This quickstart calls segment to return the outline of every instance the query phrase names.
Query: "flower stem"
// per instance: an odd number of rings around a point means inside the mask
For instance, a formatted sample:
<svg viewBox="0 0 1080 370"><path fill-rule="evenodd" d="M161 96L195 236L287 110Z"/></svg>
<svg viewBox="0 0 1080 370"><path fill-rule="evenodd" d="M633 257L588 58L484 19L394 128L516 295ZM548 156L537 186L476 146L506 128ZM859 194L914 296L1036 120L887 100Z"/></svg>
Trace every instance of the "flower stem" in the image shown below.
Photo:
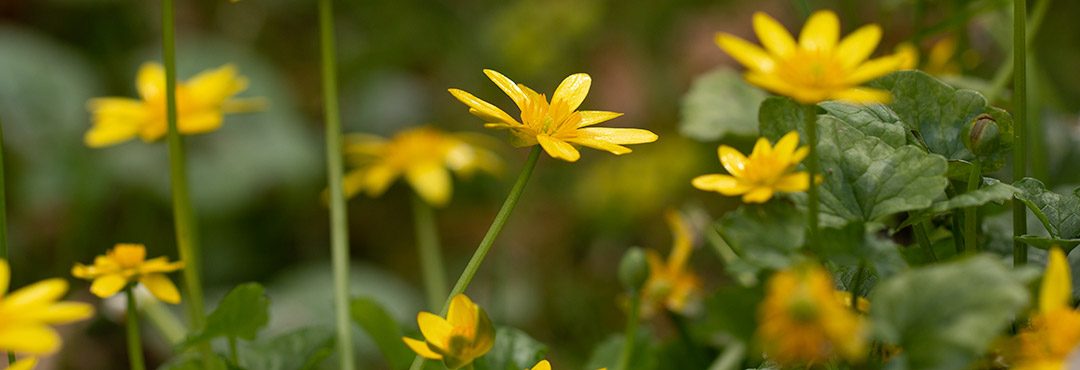
<svg viewBox="0 0 1080 370"><path fill-rule="evenodd" d="M145 370L145 364L140 335L137 307L134 290L134 284L128 284L124 289L127 300L126 319L126 327L129 361L131 370Z"/></svg>
<svg viewBox="0 0 1080 370"><path fill-rule="evenodd" d="M986 96L989 103L994 103L1012 76L1015 68L1015 54L1016 50L1013 50L1014 57L1006 61L999 69L992 80L990 88L988 88ZM1026 41L1026 45L1030 46L1041 25L1044 18L1049 9L1050 0L1039 0L1035 5L1031 18L1027 25Z"/></svg>
<svg viewBox="0 0 1080 370"><path fill-rule="evenodd" d="M1014 0L1013 45L1014 49L1013 62L1015 69L1013 75L1014 93L1012 99L1015 111L1013 117L1015 123L1013 157L1013 182L1026 176L1027 171L1026 144L1027 137L1026 130L1027 109L1026 70L1027 47L1026 36L1026 19L1027 7L1026 0ZM1027 261L1027 245L1014 238L1026 234L1027 224L1026 220L1027 212L1023 203L1013 200L1013 227L1014 235L1013 258L1014 266L1024 265Z"/></svg>
<svg viewBox="0 0 1080 370"><path fill-rule="evenodd" d="M446 315L451 299L455 296L464 292L473 279L486 256L491 249L497 237L505 225L522 194L524 189L536 166L542 149L537 145L532 150L516 181L511 190L477 249L444 302L441 312ZM416 356L409 370L419 370L423 364L423 358Z"/></svg>
<svg viewBox="0 0 1080 370"><path fill-rule="evenodd" d="M339 347L340 370L354 370L354 359L351 328L349 316L349 260L347 218L343 188L342 139L338 97L336 51L332 0L318 0L323 87L327 172L328 170L332 262L334 281L334 300L338 349Z"/></svg>
<svg viewBox="0 0 1080 370"><path fill-rule="evenodd" d="M198 330L203 326L204 318L200 271L200 255L193 209L188 188L187 168L183 140L179 133L177 120L175 34L175 26L173 0L162 0L162 13L163 55L166 79L166 114L168 125L167 140L170 168L170 177L173 201L173 213L177 244L180 256L185 265L183 274L189 322L193 330Z"/></svg>
<svg viewBox="0 0 1080 370"><path fill-rule="evenodd" d="M820 173L819 160L817 153L817 106L814 104L805 104L803 112L805 124L805 131L809 152L806 163L810 178L808 192L807 237L808 243L812 251L817 252L819 247L818 238L819 197L817 179Z"/></svg>
<svg viewBox="0 0 1080 370"><path fill-rule="evenodd" d="M446 275L433 208L421 198L414 194L413 199L413 207L419 256L429 307L432 311L438 309L447 295L447 288Z"/></svg>
<svg viewBox="0 0 1080 370"><path fill-rule="evenodd" d="M962 214L964 214L963 235L964 243L966 252L971 253L978 252L977 234L978 225L977 206L965 207ZM981 181L981 164L976 161L969 175L967 183L966 192L972 192L977 190Z"/></svg>
<svg viewBox="0 0 1080 370"><path fill-rule="evenodd" d="M618 370L627 370L633 357L633 351L635 346L635 342L640 313L640 308L642 297L640 291L632 291L630 297L630 310L628 314L622 350L619 361L616 368Z"/></svg>
<svg viewBox="0 0 1080 370"><path fill-rule="evenodd" d="M240 367L239 360L237 344L237 340L235 336L230 336L227 339L229 349L230 359L233 365Z"/></svg>
<svg viewBox="0 0 1080 370"><path fill-rule="evenodd" d="M0 122L0 260L6 260L10 264L7 234L6 203L5 183L4 172L3 139L2 122ZM13 364L16 360L15 354L10 352L7 354L8 364Z"/></svg>

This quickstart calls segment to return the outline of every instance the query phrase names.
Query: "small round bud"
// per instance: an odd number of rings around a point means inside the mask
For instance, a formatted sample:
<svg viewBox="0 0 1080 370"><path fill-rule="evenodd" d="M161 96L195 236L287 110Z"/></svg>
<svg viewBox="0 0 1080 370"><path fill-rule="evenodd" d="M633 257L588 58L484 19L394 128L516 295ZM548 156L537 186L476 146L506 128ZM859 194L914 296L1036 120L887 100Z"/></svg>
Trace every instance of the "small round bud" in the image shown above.
<svg viewBox="0 0 1080 370"><path fill-rule="evenodd" d="M622 258L619 265L618 274L619 279L626 289L635 292L640 291L649 277L650 269L643 250L637 247L633 247L628 250Z"/></svg>
<svg viewBox="0 0 1080 370"><path fill-rule="evenodd" d="M1000 143L1000 129L998 124L994 118L987 114L980 114L964 130L962 139L967 149L977 156L985 155L997 150Z"/></svg>

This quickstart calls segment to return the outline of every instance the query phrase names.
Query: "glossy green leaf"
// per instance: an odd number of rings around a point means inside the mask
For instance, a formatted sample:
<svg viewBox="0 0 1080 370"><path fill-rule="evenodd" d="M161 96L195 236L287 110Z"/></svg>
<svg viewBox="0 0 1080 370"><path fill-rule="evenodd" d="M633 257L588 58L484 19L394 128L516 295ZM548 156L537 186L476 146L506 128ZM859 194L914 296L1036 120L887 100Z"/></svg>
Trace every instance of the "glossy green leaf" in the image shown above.
<svg viewBox="0 0 1080 370"><path fill-rule="evenodd" d="M935 216L952 210L970 207L976 207L991 203L1001 204L1005 201L1010 200L1019 189L992 178L983 178L983 186L976 190L958 195L952 198L936 202L927 209L914 214L895 229L900 229L929 219Z"/></svg>
<svg viewBox="0 0 1080 370"><path fill-rule="evenodd" d="M253 340L257 334L269 321L269 300L265 293L265 289L257 283L246 283L237 286L223 298L216 309L207 316L206 326L201 330L190 335L180 346L184 347L222 337L232 337Z"/></svg>
<svg viewBox="0 0 1080 370"><path fill-rule="evenodd" d="M1006 266L993 256L983 255L908 271L879 284L870 299L872 327L877 338L887 344L899 346L900 350L888 365L889 369L946 370L970 368L970 364L985 353L995 339L1004 334L1017 314L1027 305L1029 298L1025 277Z"/></svg>
<svg viewBox="0 0 1080 370"><path fill-rule="evenodd" d="M474 364L477 370L509 370L528 369L544 358L548 350L547 346L537 341L522 331L514 328L506 327L501 327L496 330L495 342L491 350Z"/></svg>
<svg viewBox="0 0 1080 370"><path fill-rule="evenodd" d="M679 130L682 135L701 141L711 142L730 135L743 136L753 136L757 134L757 108L767 96L765 92L748 84L739 73L728 67L722 67L698 77L682 100L681 115Z"/></svg>
<svg viewBox="0 0 1080 370"><path fill-rule="evenodd" d="M380 303L369 297L358 297L351 300L350 311L352 320L362 328L375 343L392 369L407 369L416 355L406 347L402 341L403 333L398 323L383 307Z"/></svg>
<svg viewBox="0 0 1080 370"><path fill-rule="evenodd" d="M744 205L735 211L728 213L718 221L716 227L721 236L739 257L729 269L755 272L761 269L777 269L789 266L803 244L806 224L804 215L794 207L775 201L761 205L751 204Z"/></svg>
<svg viewBox="0 0 1080 370"><path fill-rule="evenodd" d="M1052 238L1069 239L1080 238L1080 188L1076 189L1073 194L1063 195L1047 190L1044 184L1038 180L1031 178L1025 178L1012 184L1021 191L1016 194L1016 198L1025 204L1036 216L1044 226Z"/></svg>

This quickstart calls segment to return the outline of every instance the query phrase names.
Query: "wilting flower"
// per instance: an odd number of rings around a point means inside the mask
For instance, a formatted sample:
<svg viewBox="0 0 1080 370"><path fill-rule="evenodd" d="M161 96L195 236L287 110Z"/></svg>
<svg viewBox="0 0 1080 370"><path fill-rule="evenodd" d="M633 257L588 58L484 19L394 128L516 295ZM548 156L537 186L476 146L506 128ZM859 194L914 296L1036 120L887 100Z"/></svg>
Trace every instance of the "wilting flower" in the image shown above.
<svg viewBox="0 0 1080 370"><path fill-rule="evenodd" d="M478 170L491 173L499 173L502 164L497 155L485 147L481 139L465 134L453 134L429 127L419 127L400 132L389 140L378 136L362 134L346 135L344 151L350 170L344 177L344 190L347 198L362 192L374 197L380 195L400 176L404 176L413 189L429 204L440 206L448 202L452 192L451 171L461 176L470 176Z"/></svg>
<svg viewBox="0 0 1080 370"><path fill-rule="evenodd" d="M812 104L827 100L839 100L857 103L886 102L890 100L888 91L859 87L864 83L899 69L904 60L903 56L891 56L867 60L879 43L882 31L878 25L866 25L839 41L840 26L836 13L824 9L811 15L801 32L797 43L790 33L777 21L765 13L755 13L753 19L754 29L764 49L735 36L725 33L718 33L716 43L737 61L748 69L745 77L748 82L775 93L788 96L804 104Z"/></svg>
<svg viewBox="0 0 1080 370"><path fill-rule="evenodd" d="M175 284L164 274L182 269L184 262L169 262L168 257L159 257L147 260L145 247L141 244L121 244L116 245L104 255L96 257L93 265L89 266L77 264L72 268L72 275L78 278L93 281L90 289L93 294L101 298L111 297L132 283L139 283L146 287L153 296L166 303L175 304L180 303L181 297Z"/></svg>
<svg viewBox="0 0 1080 370"><path fill-rule="evenodd" d="M807 155L809 151L808 147L798 147L799 137L797 132L793 131L783 136L773 147L766 138L759 138L748 158L735 149L722 144L718 150L720 162L730 175L712 174L698 176L692 180L692 185L701 190L717 192L726 196L742 195L743 203L765 203L777 192L803 192L809 187L810 175L803 171L795 172L796 167Z"/></svg>
<svg viewBox="0 0 1080 370"><path fill-rule="evenodd" d="M1072 308L1072 297L1071 274L1066 255L1061 249L1055 247L1050 251L1048 264L1040 287L1038 312L1031 318L1029 326L1021 331L1012 342L1013 346L1006 353L1010 355L1011 368L1018 370L1066 370L1068 358L1080 347L1080 313Z"/></svg>
<svg viewBox="0 0 1080 370"><path fill-rule="evenodd" d="M644 301L642 315L646 317L653 315L658 308L662 307L673 312L684 313L691 307L700 294L701 284L699 278L691 271L686 268L686 262L692 250L692 236L690 226L686 220L676 211L669 211L666 215L667 221L672 231L673 237L673 245L666 261L654 250L648 250L646 256L649 266L649 276L643 289L643 297Z"/></svg>
<svg viewBox="0 0 1080 370"><path fill-rule="evenodd" d="M539 144L550 156L572 162L580 159L580 154L573 144L604 150L617 155L630 153L631 149L622 145L648 143L657 140L657 135L645 129L588 127L619 117L621 113L602 111L577 111L591 87L591 78L588 74L580 73L569 76L557 87L549 104L547 97L523 85L517 84L505 76L493 70L484 70L485 74L512 99L521 111L521 122L495 106L459 89L449 89L450 93L459 100L470 107L470 112L486 121L485 127L511 130L515 146L531 146Z"/></svg>
<svg viewBox="0 0 1080 370"><path fill-rule="evenodd" d="M56 278L41 281L7 294L10 283L10 268L6 260L0 260L0 352L10 352L40 354L47 354L56 351L61 343L60 337L50 325L64 324L86 319L93 315L93 307L85 303L62 301L58 300L67 292L68 283L62 279ZM37 362L33 359L24 359L18 365L28 370Z"/></svg>
<svg viewBox="0 0 1080 370"><path fill-rule="evenodd" d="M493 326L486 313L466 296L459 294L452 299L446 319L429 312L419 312L417 319L420 330L424 337L424 341L403 337L405 344L422 357L433 360L440 360L451 370L462 368L490 351L494 343L495 334Z"/></svg>
<svg viewBox="0 0 1080 370"><path fill-rule="evenodd" d="M146 63L139 69L136 81L139 99L116 97L95 98L89 101L88 107L92 115L92 128L84 135L84 141L87 146L96 148L114 145L138 137L147 142L155 141L165 136L167 130L165 72L161 65L154 63ZM233 65L226 65L216 69L205 71L184 82L178 82L176 87L177 127L181 134L196 134L216 131L222 124L225 114L257 110L264 104L259 100L239 100L232 97L248 88L247 79L239 75Z"/></svg>
<svg viewBox="0 0 1080 370"><path fill-rule="evenodd" d="M765 298L758 310L759 325L757 333L769 358L783 365L798 365L819 364L838 356L851 361L859 361L865 353L864 322L861 317L838 299L832 278L822 267L814 265L802 265L778 272L769 279Z"/></svg>

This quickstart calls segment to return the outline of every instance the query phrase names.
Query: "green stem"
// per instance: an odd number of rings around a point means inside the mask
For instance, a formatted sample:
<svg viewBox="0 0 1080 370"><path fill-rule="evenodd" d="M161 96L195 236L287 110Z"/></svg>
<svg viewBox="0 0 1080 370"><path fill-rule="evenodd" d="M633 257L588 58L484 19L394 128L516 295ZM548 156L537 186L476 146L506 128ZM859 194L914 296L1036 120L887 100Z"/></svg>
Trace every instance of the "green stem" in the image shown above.
<svg viewBox="0 0 1080 370"><path fill-rule="evenodd" d="M124 290L127 298L126 327L129 361L131 370L145 370L145 362L144 360L139 326L136 300L134 290L134 284L128 284Z"/></svg>
<svg viewBox="0 0 1080 370"><path fill-rule="evenodd" d="M193 331L201 328L204 322L203 301L200 273L200 252L197 240L197 231L193 209L188 188L187 167L183 140L178 130L177 121L175 35L173 0L162 0L163 55L166 81L166 115L168 124L167 141L169 156L170 174L173 202L173 213L177 244L180 256L185 265L182 271L184 280L189 321Z"/></svg>
<svg viewBox="0 0 1080 370"><path fill-rule="evenodd" d="M4 171L3 142L2 122L0 122L0 260L8 261L10 269L10 262L7 232L6 205L6 199ZM7 353L8 365L13 364L16 360L14 353Z"/></svg>
<svg viewBox="0 0 1080 370"><path fill-rule="evenodd" d="M492 247L497 237L505 225L522 194L524 189L536 166L542 149L538 145L533 148L509 194L497 214L493 222L445 301L442 308L441 312L445 314L453 297L464 292L472 280L486 256ZM416 356L409 370L419 370L423 364L423 358Z"/></svg>
<svg viewBox="0 0 1080 370"><path fill-rule="evenodd" d="M1014 119L1015 125L1015 133L1013 153L1013 180L1015 181L1025 177L1027 172L1026 143L1027 136L1026 132L1027 108L1026 74L1027 40L1025 23L1027 10L1026 0L1014 0L1014 12L1013 37L1014 51L1013 63L1016 69L1013 75L1014 93L1012 98L1015 109ZM1013 201L1013 224L1014 238L1026 234L1027 225L1026 220L1026 208L1021 202ZM1013 256L1014 266L1024 265L1027 261L1027 244L1014 239Z"/></svg>
<svg viewBox="0 0 1080 370"><path fill-rule="evenodd" d="M240 367L239 360L237 344L237 339L230 335L227 339L229 349L230 359L233 365Z"/></svg>
<svg viewBox="0 0 1080 370"><path fill-rule="evenodd" d="M978 220L977 216L978 206L974 206L964 208L964 223L963 228L964 232L963 237L966 251L970 253L978 252L977 233ZM970 193L977 190L981 182L981 165L977 160L969 174L967 183L966 192Z"/></svg>
<svg viewBox="0 0 1080 370"><path fill-rule="evenodd" d="M447 295L447 286L446 275L434 212L433 208L420 197L414 194L413 199L413 207L419 255L425 288L428 300L429 308L433 310L438 309Z"/></svg>
<svg viewBox="0 0 1080 370"><path fill-rule="evenodd" d="M664 309L668 317L674 325L686 351L689 353L695 368L704 368L708 367L707 360L699 350L699 348L695 343L685 319L678 314L670 310Z"/></svg>
<svg viewBox="0 0 1080 370"><path fill-rule="evenodd" d="M932 262L936 262L938 259L929 238L928 233L927 222L921 222L913 225L913 230L917 241L920 246L925 252Z"/></svg>
<svg viewBox="0 0 1080 370"><path fill-rule="evenodd" d="M859 291L861 290L865 280L865 275L867 271L866 261L861 261L855 274L852 279L851 288L851 297L850 304L852 310L857 312L859 311L858 306Z"/></svg>
<svg viewBox="0 0 1080 370"><path fill-rule="evenodd" d="M991 87L987 91L987 100L991 103L995 102L1013 75L1015 64L1015 54L1016 50L1012 50L1012 57L1003 64L996 73L991 83ZM1036 34L1039 30L1043 20L1049 9L1050 0L1038 0L1033 10L1030 21L1028 23L1025 38L1025 46L1030 47Z"/></svg>
<svg viewBox="0 0 1080 370"><path fill-rule="evenodd" d="M334 284L334 302L340 363L339 370L350 370L354 368L354 359L349 311L349 291L348 282L349 259L347 221L343 188L342 139L338 97L336 51L333 17L333 0L318 0L319 15L325 124L326 160L328 173L331 228L331 243Z"/></svg>
<svg viewBox="0 0 1080 370"><path fill-rule="evenodd" d="M186 329L174 313L157 300L145 300L142 305L142 310L143 316L169 344L175 346L180 344L186 338L187 334Z"/></svg>
<svg viewBox="0 0 1080 370"><path fill-rule="evenodd" d="M817 154L817 106L814 104L805 104L803 113L804 117L806 138L809 148L809 153L807 157L806 163L810 178L809 186L807 191L808 195L808 202L807 227L808 243L812 251L819 252L818 233L819 221L818 223L819 211L819 188L816 180L820 173L819 160Z"/></svg>
<svg viewBox="0 0 1080 370"><path fill-rule="evenodd" d="M618 370L627 370L633 357L634 344L637 334L637 329L639 320L641 300L642 298L640 292L633 291L630 297L630 310L627 319L627 323L624 336L623 346L619 361L616 368Z"/></svg>

